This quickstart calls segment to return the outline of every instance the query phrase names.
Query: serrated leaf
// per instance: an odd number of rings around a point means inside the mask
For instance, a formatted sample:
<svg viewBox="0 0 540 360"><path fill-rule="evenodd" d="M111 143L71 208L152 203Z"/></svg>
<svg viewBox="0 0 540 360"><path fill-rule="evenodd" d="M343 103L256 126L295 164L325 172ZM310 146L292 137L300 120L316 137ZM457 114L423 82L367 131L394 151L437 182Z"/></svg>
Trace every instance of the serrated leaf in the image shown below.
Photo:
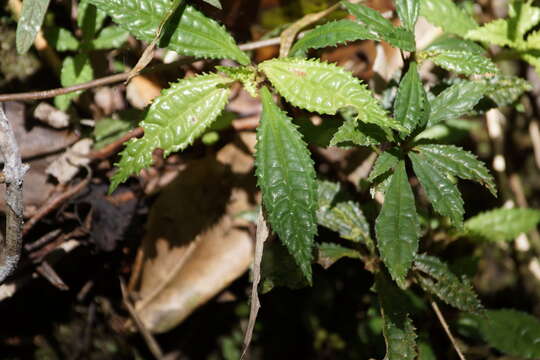
<svg viewBox="0 0 540 360"><path fill-rule="evenodd" d="M398 288L385 276L380 272L376 278L376 287L384 321L383 332L386 344L386 354L384 360L412 360L416 358L417 353L415 328L407 312L405 312L403 304L407 302L406 295Z"/></svg>
<svg viewBox="0 0 540 360"><path fill-rule="evenodd" d="M221 6L220 0L202 0L205 2L221 10L222 10L222 4Z"/></svg>
<svg viewBox="0 0 540 360"><path fill-rule="evenodd" d="M60 77L62 86L66 87L90 81L93 79L94 75L90 60L87 54L81 53L73 57L67 56L63 62ZM55 106L64 111L67 110L72 99L77 98L83 91L79 91L55 97Z"/></svg>
<svg viewBox="0 0 540 360"><path fill-rule="evenodd" d="M509 3L510 33L511 39L521 41L527 32L540 22L540 8L532 6L532 1L518 1L520 0Z"/></svg>
<svg viewBox="0 0 540 360"><path fill-rule="evenodd" d="M417 272L417 279L419 284L425 291L433 294L446 303L463 311L476 312L482 310L482 306L470 282L464 278L460 280L456 275L452 273L447 265L435 257L424 254L418 254L414 263L414 268Z"/></svg>
<svg viewBox="0 0 540 360"><path fill-rule="evenodd" d="M462 229L463 223L463 218L464 210L461 195L456 185L451 182L448 178L436 165L431 163L425 155L409 152L408 155L412 162L414 171L418 179L425 191L435 210L441 215L450 217L454 226Z"/></svg>
<svg viewBox="0 0 540 360"><path fill-rule="evenodd" d="M417 149L425 156L426 160L448 173L463 179L476 181L487 187L494 196L497 196L497 189L493 178L483 163L477 159L475 155L458 147L451 145L446 145L431 144L418 146Z"/></svg>
<svg viewBox="0 0 540 360"><path fill-rule="evenodd" d="M465 223L465 234L475 238L487 241L509 241L513 240L522 233L525 233L534 229L540 221L540 210L521 208L501 208L482 213L469 219Z"/></svg>
<svg viewBox="0 0 540 360"><path fill-rule="evenodd" d="M217 70L225 74L232 79L236 81L240 81L245 89L251 96L256 98L258 97L257 86L257 73L255 68L250 66L228 67L230 66L216 66Z"/></svg>
<svg viewBox="0 0 540 360"><path fill-rule="evenodd" d="M353 249L348 248L332 243L323 243L318 245L318 255L317 262L326 269L332 265L339 260L346 257L351 258L360 259L361 257L359 252Z"/></svg>
<svg viewBox="0 0 540 360"><path fill-rule="evenodd" d="M351 144L359 146L368 146L380 144L388 140L388 134L381 128L374 124L359 122L354 117L345 120L345 121L334 134L330 142L329 146L347 146Z"/></svg>
<svg viewBox="0 0 540 360"><path fill-rule="evenodd" d="M390 149L390 150L382 152L378 157L371 171L367 180L371 182L380 176L395 168L398 164L401 158L399 153L394 149Z"/></svg>
<svg viewBox="0 0 540 360"><path fill-rule="evenodd" d="M485 49L474 42L448 35L444 34L431 43L424 51L431 52L454 51L462 51L471 53L479 55L485 53Z"/></svg>
<svg viewBox="0 0 540 360"><path fill-rule="evenodd" d="M120 27L116 26L110 26L105 28L101 31L96 39L92 40L92 48L97 50L118 48L127 40L129 36L129 32Z"/></svg>
<svg viewBox="0 0 540 360"><path fill-rule="evenodd" d="M383 261L390 273L393 279L402 285L414 259L418 246L418 233L419 227L418 218L415 205L414 196L409 183L405 167L405 163L402 159L395 168L388 188L385 195L385 200L379 215L376 221L375 229L378 242L377 245Z"/></svg>
<svg viewBox="0 0 540 360"><path fill-rule="evenodd" d="M24 0L22 5L21 16L18 21L16 33L16 46L18 54L23 54L27 52L32 45L37 34L41 27L50 2L50 0Z"/></svg>
<svg viewBox="0 0 540 360"><path fill-rule="evenodd" d="M303 57L307 50L312 49L318 49L358 40L378 40L378 37L373 34L364 26L350 20L339 20L320 25L308 32L299 40L293 46L290 51L291 56Z"/></svg>
<svg viewBox="0 0 540 360"><path fill-rule="evenodd" d="M57 51L76 51L79 47L79 41L66 29L58 27L51 27L46 29L44 33L47 40Z"/></svg>
<svg viewBox="0 0 540 360"><path fill-rule="evenodd" d="M342 68L332 64L322 63L317 60L311 60L287 58L282 58L265 61L259 65L259 69L263 71L280 94L286 98L288 102L298 107L323 114L335 114L339 110L346 107L352 107L357 110L359 119L365 122L372 123L384 127L394 128L400 130L404 129L395 121L387 117L385 112L366 87L350 73Z"/></svg>
<svg viewBox="0 0 540 360"><path fill-rule="evenodd" d="M394 118L401 123L403 127L408 129L400 134L405 137L415 130L418 126L425 126L430 116L429 103L418 72L416 62L411 62L408 70L401 80L396 97L394 108Z"/></svg>
<svg viewBox="0 0 540 360"><path fill-rule="evenodd" d="M141 124L145 132L143 138L130 140L121 154L121 159L119 163L115 164L118 168L111 181L110 192L114 191L117 186L131 175L139 173L142 169L151 165L152 161L152 152L157 148L163 149L165 157L172 152L184 149L207 129L223 110L228 100L230 90L228 86L232 81L229 79L216 74L208 74L182 80L163 91L161 96L155 99Z"/></svg>
<svg viewBox="0 0 540 360"><path fill-rule="evenodd" d="M371 243L369 226L359 206L354 202L339 198L340 188L340 184L327 181L318 181L318 199L317 222L321 225L339 233L342 238L356 242Z"/></svg>
<svg viewBox="0 0 540 360"><path fill-rule="evenodd" d="M390 21L386 19L377 11L361 4L354 4L348 1L341 1L345 8L361 22L375 35L381 40L388 42L391 45L402 49L406 51L416 51L416 46L413 32L401 27L394 27Z"/></svg>
<svg viewBox="0 0 540 360"><path fill-rule="evenodd" d="M485 85L479 82L469 82L465 81L453 85L441 92L430 104L431 109L428 127L430 127L440 122L447 120L461 117L471 110L483 97L487 89Z"/></svg>
<svg viewBox="0 0 540 360"><path fill-rule="evenodd" d="M313 258L312 249L316 232L317 186L315 179L315 170L307 146L303 141L301 135L286 114L280 110L273 101L272 96L268 89L265 87L260 90L263 107L261 122L257 131L256 162L256 173L258 180L258 184L262 191L263 203L267 211L270 224L295 260L307 280L311 283L311 262Z"/></svg>
<svg viewBox="0 0 540 360"><path fill-rule="evenodd" d="M508 36L508 22L502 19L498 19L484 25L479 28L470 30L463 35L467 39L476 41L485 42L500 46L507 46L512 44L514 42Z"/></svg>
<svg viewBox="0 0 540 360"><path fill-rule="evenodd" d="M498 68L496 66L491 60L484 56L464 51L453 51L443 50L445 51L427 52L422 52L419 56L432 61L437 65L445 69L459 74L472 75L495 74L499 72Z"/></svg>
<svg viewBox="0 0 540 360"><path fill-rule="evenodd" d="M471 30L476 29L478 26L474 20L467 13L461 9L451 0L420 0L421 4L420 9L420 15L424 16L429 22L442 28L444 32L464 36Z"/></svg>
<svg viewBox="0 0 540 360"><path fill-rule="evenodd" d="M396 10L402 24L407 30L414 31L415 25L417 21L419 13L420 7L420 0L396 0Z"/></svg>
<svg viewBox="0 0 540 360"><path fill-rule="evenodd" d="M207 17L188 4L184 10L178 24L172 18L169 25L165 27L163 36L160 45L180 54L202 58L225 58L232 59L246 66L250 61L246 54L239 49L234 40L223 27L213 20ZM170 5L168 0L88 0L112 17L115 22L139 39L148 42L152 41L163 17L166 13Z"/></svg>
<svg viewBox="0 0 540 360"><path fill-rule="evenodd" d="M526 80L516 76L504 75L497 75L497 76L479 79L480 81L486 85L486 95L496 103L500 107L508 105L517 100L523 93L532 89L532 85Z"/></svg>
<svg viewBox="0 0 540 360"><path fill-rule="evenodd" d="M536 318L526 313L514 310L506 309L500 310L489 310L480 316L476 316L477 322L482 336L488 344L502 352L510 355L522 357L528 359L538 359L540 356L540 321Z"/></svg>

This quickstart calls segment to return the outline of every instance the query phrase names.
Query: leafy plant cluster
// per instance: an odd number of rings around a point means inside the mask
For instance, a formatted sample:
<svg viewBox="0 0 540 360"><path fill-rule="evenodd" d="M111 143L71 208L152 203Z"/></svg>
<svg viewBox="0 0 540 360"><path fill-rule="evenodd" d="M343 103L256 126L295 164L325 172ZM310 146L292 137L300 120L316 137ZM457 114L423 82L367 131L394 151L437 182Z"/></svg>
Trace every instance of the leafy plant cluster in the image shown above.
<svg viewBox="0 0 540 360"><path fill-rule="evenodd" d="M378 12L361 4L342 0L341 4L351 17L322 24L309 31L293 45L288 56L253 64L224 28L189 4L180 7L181 14L167 25L159 45L182 54L198 58L235 60L240 66L218 68L216 72L183 79L173 84L152 103L140 125L144 128L144 137L130 141L123 151L111 184L111 192L130 176L151 165L153 151L159 147L166 155L187 148L210 127L226 107L234 83L240 82L253 97L260 98L263 110L257 133L256 173L268 222L294 260L294 265L305 282L312 284L312 262L317 261L329 265L343 257L360 259L375 276L375 290L378 294L387 349L387 359L415 359L418 353L416 332L405 299L411 286L418 286L427 294L468 314L468 320L493 347L509 354L531 358L540 357L540 345L532 340L540 337L540 323L528 315L508 310L484 310L469 281L452 273L448 265L435 256L419 252L420 240L426 231L415 192L425 194L435 212L454 229L455 236L491 241L508 240L535 227L540 220L540 212L529 209L499 209L464 221L464 204L456 179L475 181L497 196L495 181L486 166L471 153L457 146L440 143L432 130L450 121L497 106L511 105L530 86L518 77L502 75L484 47L474 41L503 46L538 68L539 31L531 31L540 21L540 10L529 2L515 1L510 4L510 17L479 26L468 12L450 0L395 0L395 6L401 25L395 26ZM372 229L357 202L345 199L339 184L318 179L308 147L295 123L280 106L281 98L294 107L311 112L343 118L342 124L333 131L330 146L369 146L379 154L368 178L372 193L384 195L384 201ZM66 57L62 73L62 85L69 85L91 74L87 66L87 51L117 46L124 41L127 31L138 39L150 42L171 5L168 0L86 0L80 19L84 34L80 43L62 29L55 29L58 50L84 50L74 58ZM341 67L310 57L316 50L358 40L384 41L404 53L405 65L390 108L384 108L365 84ZM420 77L420 67L426 60L455 75L442 91L426 88ZM446 33L424 49L417 49L414 29L420 14ZM350 246L315 242L318 224L337 232ZM118 25L100 30L106 13ZM85 21L92 10L96 21L89 25ZM490 106L478 106L483 99L491 99ZM418 179L419 187L410 186L412 177ZM84 70L73 76L75 66Z"/></svg>

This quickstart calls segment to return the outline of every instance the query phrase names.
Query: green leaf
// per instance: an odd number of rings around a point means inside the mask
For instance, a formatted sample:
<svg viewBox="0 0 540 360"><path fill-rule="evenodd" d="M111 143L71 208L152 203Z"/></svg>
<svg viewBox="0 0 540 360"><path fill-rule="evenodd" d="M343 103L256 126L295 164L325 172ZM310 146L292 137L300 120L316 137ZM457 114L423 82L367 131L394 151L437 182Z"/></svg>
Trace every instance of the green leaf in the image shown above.
<svg viewBox="0 0 540 360"><path fill-rule="evenodd" d="M486 313L476 317L481 334L488 344L502 352L510 355L522 357L528 359L538 359L540 355L540 322L538 319L526 313L514 310L506 309L500 310L488 310Z"/></svg>
<svg viewBox="0 0 540 360"><path fill-rule="evenodd" d="M60 78L62 86L66 87L90 81L94 78L93 69L89 58L85 53L81 53L74 57L75 58L69 56L64 59L62 66ZM59 109L64 111L67 110L72 99L77 98L83 91L79 91L55 97L55 104Z"/></svg>
<svg viewBox="0 0 540 360"><path fill-rule="evenodd" d="M417 354L416 339L416 335L414 326L407 312L405 312L403 304L408 302L406 295L389 280L383 273L379 273L376 277L376 288L378 295L384 322L383 333L386 344L386 353L385 360L414 360Z"/></svg>
<svg viewBox="0 0 540 360"><path fill-rule="evenodd" d="M100 33L97 38L92 41L92 45L93 49L99 50L104 49L111 49L118 48L127 40L129 36L129 32L120 27L116 26L110 26L103 29Z"/></svg>
<svg viewBox="0 0 540 360"><path fill-rule="evenodd" d="M364 26L350 20L341 20L331 22L318 26L314 29L306 33L301 39L297 41L291 49L290 54L297 57L303 57L308 49L318 49L358 40L363 40L367 39L372 40L378 40L378 37L374 35Z"/></svg>
<svg viewBox="0 0 540 360"><path fill-rule="evenodd" d="M379 155L368 177L368 181L373 182L377 178L382 175L395 168L398 164L401 158L399 153L394 148L384 152Z"/></svg>
<svg viewBox="0 0 540 360"><path fill-rule="evenodd" d="M470 282L464 278L460 280L456 275L451 272L448 266L437 258L423 254L418 254L414 263L418 282L425 291L433 294L446 303L463 311L474 312L478 312L482 310L482 306Z"/></svg>
<svg viewBox="0 0 540 360"><path fill-rule="evenodd" d="M465 11L461 9L451 0L420 0L421 2L420 15L424 16L429 22L442 28L444 32L464 36L471 30L476 29L478 25L476 23Z"/></svg>
<svg viewBox="0 0 540 360"><path fill-rule="evenodd" d="M540 8L532 6L532 1L518 1L520 0L509 3L509 14L510 22L509 20L511 38L518 41L522 40L525 34L536 25L540 22Z"/></svg>
<svg viewBox="0 0 540 360"><path fill-rule="evenodd" d="M395 0L397 13L400 19L402 24L406 29L414 32L415 25L417 21L419 13L420 7L420 0Z"/></svg>
<svg viewBox="0 0 540 360"><path fill-rule="evenodd" d="M417 63L411 62L408 70L401 80L398 90L394 106L394 117L408 130L401 133L402 137L408 135L419 126L425 126L430 115L429 104L426 93L424 89L417 69Z"/></svg>
<svg viewBox="0 0 540 360"><path fill-rule="evenodd" d="M379 215L376 221L375 229L378 242L377 245L383 261L390 273L393 279L401 286L404 284L405 278L411 266L418 247L418 236L419 226L413 193L409 183L403 159L395 168L388 188L385 195L385 200Z"/></svg>
<svg viewBox="0 0 540 360"><path fill-rule="evenodd" d="M418 55L432 61L437 65L445 69L459 74L470 75L474 75L495 74L499 72L498 68L496 66L491 60L484 56L464 51L443 51L429 52L425 51Z"/></svg>
<svg viewBox="0 0 540 360"><path fill-rule="evenodd" d="M223 27L191 6L187 4L176 27L174 15L169 25L165 27L160 45L180 54L202 58L225 58L232 59L246 66L250 61L246 54L239 49L232 38ZM158 28L170 5L168 0L89 0L113 18L113 20L140 40L151 42L155 36Z"/></svg>
<svg viewBox="0 0 540 360"><path fill-rule="evenodd" d="M313 258L312 249L316 232L317 186L313 164L307 146L303 141L301 135L286 115L277 106L272 100L272 96L268 89L264 87L261 91L261 97L263 108L261 123L257 131L256 162L256 173L258 180L258 184L262 191L263 203L267 211L269 221L272 227L295 260L307 280L311 285L312 277L311 262Z"/></svg>
<svg viewBox="0 0 540 360"><path fill-rule="evenodd" d="M121 154L121 161L115 165L119 168L111 180L110 193L131 175L139 173L142 169L151 165L152 161L152 152L157 148L164 150L164 157L172 152L184 149L207 129L223 110L228 100L230 90L228 86L232 81L229 79L216 74L208 74L182 80L163 92L161 96L154 100L145 118L140 125L145 129L144 137L130 140Z"/></svg>
<svg viewBox="0 0 540 360"><path fill-rule="evenodd" d="M464 210L461 195L457 187L446 175L442 173L436 165L431 163L427 157L423 153L417 154L413 152L408 152L409 157L412 161L414 171L417 177L425 191L435 210L441 215L450 217L455 227L462 228L463 224L463 218Z"/></svg>
<svg viewBox="0 0 540 360"><path fill-rule="evenodd" d="M23 54L27 52L32 45L37 34L41 27L50 2L50 0L24 0L22 6L21 16L18 21L16 33L16 46L18 54Z"/></svg>
<svg viewBox="0 0 540 360"><path fill-rule="evenodd" d="M487 241L509 241L513 240L519 235L535 229L540 220L540 210L521 208L501 208L482 213L469 219L465 223L465 234L475 238Z"/></svg>
<svg viewBox="0 0 540 360"><path fill-rule="evenodd" d="M486 42L492 44L500 46L505 46L512 45L513 41L508 36L508 22L502 19L498 19L493 21L486 24L479 28L470 30L464 35L466 39L482 42Z"/></svg>
<svg viewBox="0 0 540 360"><path fill-rule="evenodd" d="M516 76L504 75L498 75L493 77L483 78L479 80L486 85L486 95L500 107L511 104L517 100L523 93L532 89L532 85L526 80Z"/></svg>
<svg viewBox="0 0 540 360"><path fill-rule="evenodd" d="M51 27L46 29L44 33L47 40L57 51L76 51L79 47L79 41L66 29L58 27Z"/></svg>
<svg viewBox="0 0 540 360"><path fill-rule="evenodd" d="M81 0L78 5L77 14L77 22L78 26L82 29L83 36L82 40L83 44L90 44L95 37L95 36L102 27L105 20L107 16L106 12L99 9L91 3L91 0Z"/></svg>
<svg viewBox="0 0 540 360"><path fill-rule="evenodd" d="M497 196L497 189L493 177L485 166L483 162L479 161L473 154L453 145L446 145L431 144L427 145L421 145L415 148L423 154L426 160L452 175L465 179L476 181L487 187L494 196Z"/></svg>
<svg viewBox="0 0 540 360"><path fill-rule="evenodd" d="M440 122L447 120L461 117L471 110L482 98L487 90L486 85L479 82L470 82L464 81L453 85L441 92L431 103L431 109L428 127L430 127Z"/></svg>
<svg viewBox="0 0 540 360"><path fill-rule="evenodd" d="M371 243L369 226L359 206L354 202L339 198L340 188L340 184L327 181L318 181L318 199L317 222L321 225L339 233L342 238L356 242Z"/></svg>
<svg viewBox="0 0 540 360"><path fill-rule="evenodd" d="M352 144L360 146L364 146L377 145L387 141L389 137L388 132L384 130L380 127L374 124L358 122L356 118L352 117L345 120L345 121L334 134L330 142L329 146L346 146Z"/></svg>
<svg viewBox="0 0 540 360"><path fill-rule="evenodd" d="M359 252L353 249L348 248L332 243L323 243L318 245L318 255L317 262L326 269L332 265L339 260L346 257L351 258L360 259L361 257Z"/></svg>
<svg viewBox="0 0 540 360"><path fill-rule="evenodd" d="M263 71L280 94L286 98L293 105L310 111L314 111L323 114L335 114L339 110L346 107L352 107L357 110L359 119L365 122L372 123L384 127L390 127L400 130L404 129L397 122L389 118L367 88L349 72L338 66L313 60L286 58L265 61L259 65L259 69Z"/></svg>
<svg viewBox="0 0 540 360"><path fill-rule="evenodd" d="M240 81L245 89L252 97L256 98L258 97L257 86L257 75L255 67L247 66L232 67L226 66L216 66L217 70L225 74L232 79L236 81Z"/></svg>
<svg viewBox="0 0 540 360"><path fill-rule="evenodd" d="M474 42L448 35L444 34L431 43L424 51L431 52L458 51L462 51L471 53L479 55L485 53L485 49Z"/></svg>
<svg viewBox="0 0 540 360"><path fill-rule="evenodd" d="M222 10L222 4L221 6L220 0L202 0L205 2L221 10Z"/></svg>
<svg viewBox="0 0 540 360"><path fill-rule="evenodd" d="M342 3L352 15L353 15L361 22L375 35L381 40L388 42L391 45L402 49L406 51L415 51L416 47L414 35L412 31L399 27L394 27L389 20L385 19L379 12L366 6L359 4L354 4L348 1L342 1Z"/></svg>

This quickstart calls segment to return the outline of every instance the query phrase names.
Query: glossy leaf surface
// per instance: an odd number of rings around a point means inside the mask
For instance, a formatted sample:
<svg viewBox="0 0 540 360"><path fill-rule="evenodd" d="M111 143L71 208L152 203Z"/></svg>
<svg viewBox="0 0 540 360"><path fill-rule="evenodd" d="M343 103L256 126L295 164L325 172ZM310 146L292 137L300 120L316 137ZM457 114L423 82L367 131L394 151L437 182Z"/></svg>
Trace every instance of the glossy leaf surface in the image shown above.
<svg viewBox="0 0 540 360"><path fill-rule="evenodd" d="M456 146L450 145L429 144L416 147L430 163L434 164L444 171L461 178L476 181L487 187L495 197L497 192L493 176L489 172L484 163L478 160L475 155Z"/></svg>
<svg viewBox="0 0 540 360"><path fill-rule="evenodd" d="M411 62L408 70L401 80L398 90L394 106L394 116L408 131L402 132L402 136L409 135L417 126L423 126L427 123L430 113L429 108L429 102L418 72L416 62Z"/></svg>
<svg viewBox="0 0 540 360"><path fill-rule="evenodd" d="M499 71L495 64L489 59L481 55L463 51L443 51L439 52L427 52L422 54L427 58L432 61L437 65L449 71L466 75L474 75L495 74L499 72Z"/></svg>
<svg viewBox="0 0 540 360"><path fill-rule="evenodd" d="M433 294L446 303L463 311L473 312L477 312L481 310L482 306L473 288L469 281L464 279L460 280L456 275L451 272L447 265L435 257L423 254L418 254L414 263L414 267L417 272L417 280L420 285L425 291Z"/></svg>
<svg viewBox="0 0 540 360"><path fill-rule="evenodd" d="M435 164L431 163L427 157L420 153L409 152L409 157L412 161L414 171L418 179L425 191L435 210L441 215L450 217L454 226L461 228L463 225L463 218L464 210L461 195L457 187Z"/></svg>
<svg viewBox="0 0 540 360"><path fill-rule="evenodd" d="M316 232L317 186L314 167L307 146L302 139L301 135L286 114L280 110L273 101L272 96L267 88L261 88L261 96L263 107L263 113L257 134L256 160L258 184L262 191L263 203L267 211L269 221L272 227L295 260L307 280L311 283L311 263L313 258L312 251L314 239Z"/></svg>
<svg viewBox="0 0 540 360"><path fill-rule="evenodd" d="M140 125L145 129L144 137L130 140L121 154L121 161L116 164L118 170L113 177L110 189L112 191L132 174L137 174L144 168L150 166L152 162L152 151L158 148L162 149L165 157L172 152L182 150L189 145L209 127L222 111L227 103L230 92L228 85L232 80L216 74L208 74L182 80L163 91L161 96L153 102L145 118Z"/></svg>
<svg viewBox="0 0 540 360"><path fill-rule="evenodd" d="M368 181L372 181L389 171L394 169L396 165L398 165L400 158L398 153L392 149L391 150L383 152L378 156L376 161L368 177Z"/></svg>
<svg viewBox="0 0 540 360"><path fill-rule="evenodd" d="M315 60L295 59L288 58L286 59L276 59L265 61L259 65L259 69L263 71L277 90L283 96L292 104L298 107L323 114L335 114L340 109L347 107L353 107L358 113L358 118L362 121L376 124L383 127L389 127L397 129L403 129L394 119L388 118L385 112L371 93L361 82L341 67Z"/></svg>
<svg viewBox="0 0 540 360"><path fill-rule="evenodd" d="M244 65L249 64L249 58L237 46L234 40L223 27L213 20L207 17L188 4L182 13L177 25L173 28L171 27L177 23L171 19L171 24L165 27L163 36L160 45L181 54L203 58L226 58L235 60ZM166 0L89 0L95 5L112 17L114 21L127 30L137 38L150 43L156 34L159 24L169 9L170 3Z"/></svg>
<svg viewBox="0 0 540 360"><path fill-rule="evenodd" d="M400 19L402 24L407 30L414 31L415 24L418 18L420 7L420 0L395 0L397 13Z"/></svg>
<svg viewBox="0 0 540 360"><path fill-rule="evenodd" d="M404 161L400 161L396 167L385 195L385 200L379 215L377 219L375 228L377 239L377 245L382 259L389 271L393 279L399 284L403 283L408 272L411 266L418 247L418 233L419 227L414 198L413 193L409 184Z"/></svg>

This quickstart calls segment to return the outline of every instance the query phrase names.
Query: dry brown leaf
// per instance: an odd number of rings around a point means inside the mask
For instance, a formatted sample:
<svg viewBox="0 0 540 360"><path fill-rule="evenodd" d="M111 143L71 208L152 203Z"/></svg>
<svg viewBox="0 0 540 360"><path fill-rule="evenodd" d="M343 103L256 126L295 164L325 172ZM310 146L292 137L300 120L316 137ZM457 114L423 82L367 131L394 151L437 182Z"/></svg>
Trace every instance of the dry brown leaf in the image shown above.
<svg viewBox="0 0 540 360"><path fill-rule="evenodd" d="M134 270L134 279L141 277L134 296L139 299L134 305L138 315L146 327L153 332L164 332L176 326L198 307L208 301L246 271L253 258L253 241L235 214L254 208L255 181L252 174L253 160L249 153L249 145L239 141L226 145L218 154L217 159L208 157L202 160L194 161L169 185L162 190L151 211L147 232L141 247L141 275Z"/></svg>

